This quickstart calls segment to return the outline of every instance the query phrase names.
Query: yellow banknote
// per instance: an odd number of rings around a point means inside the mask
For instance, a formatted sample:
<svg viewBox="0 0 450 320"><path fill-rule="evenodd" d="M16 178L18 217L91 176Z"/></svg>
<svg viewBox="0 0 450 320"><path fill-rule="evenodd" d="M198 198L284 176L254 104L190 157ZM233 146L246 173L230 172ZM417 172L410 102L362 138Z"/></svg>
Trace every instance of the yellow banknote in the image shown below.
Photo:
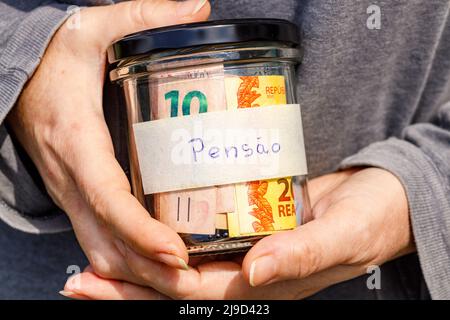
<svg viewBox="0 0 450 320"><path fill-rule="evenodd" d="M227 214L229 236L234 237L240 236L269 234L275 231L292 229L296 227L296 217L291 177L249 182L235 185L235 211ZM227 109L262 107L272 105L283 105L287 104L285 77L272 75L270 76L231 76L225 78Z"/></svg>

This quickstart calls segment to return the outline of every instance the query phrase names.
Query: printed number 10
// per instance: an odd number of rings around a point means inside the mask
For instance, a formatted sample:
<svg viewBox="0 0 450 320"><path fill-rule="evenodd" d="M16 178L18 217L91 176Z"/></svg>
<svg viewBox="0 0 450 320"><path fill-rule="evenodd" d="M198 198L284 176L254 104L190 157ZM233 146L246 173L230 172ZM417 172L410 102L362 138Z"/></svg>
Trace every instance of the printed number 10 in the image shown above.
<svg viewBox="0 0 450 320"><path fill-rule="evenodd" d="M182 104L182 112L183 116L190 115L191 109L192 100L196 97L199 101L199 113L206 113L208 105L206 95L199 91L189 91L184 98ZM179 102L180 94L178 90L174 90L165 94L165 100L171 100L171 117L177 117L178 115Z"/></svg>

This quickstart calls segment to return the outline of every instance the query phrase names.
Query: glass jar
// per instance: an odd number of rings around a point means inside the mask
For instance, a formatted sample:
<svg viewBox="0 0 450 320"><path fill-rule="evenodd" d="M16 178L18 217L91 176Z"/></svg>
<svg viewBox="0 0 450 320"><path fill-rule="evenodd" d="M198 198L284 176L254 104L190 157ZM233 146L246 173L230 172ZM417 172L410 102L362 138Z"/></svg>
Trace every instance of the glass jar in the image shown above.
<svg viewBox="0 0 450 320"><path fill-rule="evenodd" d="M295 25L283 20L264 19L214 21L165 27L133 34L114 43L108 50L112 81L122 86L126 101L128 125L130 171L132 192L154 218L168 225L180 234L191 256L246 251L260 238L273 233L291 229L305 222L311 211L307 189L306 162L299 106L296 99L296 67L301 61L300 32Z"/></svg>

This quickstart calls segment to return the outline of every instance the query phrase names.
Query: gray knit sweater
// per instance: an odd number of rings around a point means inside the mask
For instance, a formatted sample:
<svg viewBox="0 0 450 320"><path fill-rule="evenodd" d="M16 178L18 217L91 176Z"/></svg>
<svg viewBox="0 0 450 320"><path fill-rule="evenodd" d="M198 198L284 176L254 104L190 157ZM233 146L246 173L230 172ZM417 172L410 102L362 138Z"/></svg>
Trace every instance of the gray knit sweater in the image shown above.
<svg viewBox="0 0 450 320"><path fill-rule="evenodd" d="M450 299L450 21L449 16L450 0L325 0L321 1L305 0L215 0L213 4L213 18L271 17L288 19L300 25L304 33L304 61L298 72L299 82L297 90L302 110L310 176L313 177L339 169L359 165L377 166L390 171L400 179L406 190L421 269L413 269L414 258L407 257L396 272L381 273L390 279L386 286L403 286L404 295L386 295L383 297L420 298L421 294L410 294L412 290L422 290L411 284L420 282L422 271L431 296L436 299ZM91 5L108 4L114 1L82 1L0 0L0 123L14 105L24 85L36 68L52 35L67 16L66 10L69 4ZM71 229L65 215L57 209L46 193L35 171L2 125L0 131L0 219L13 228L36 234L53 233ZM20 250L32 250L22 244L27 238L1 225L3 232L13 232L18 240L14 242L0 236L0 259L8 256L12 246ZM0 280L8 285L10 266L0 261ZM380 25L373 24L373 11L367 10L372 4L381 9ZM355 281L345 285L345 292L360 292ZM40 259L46 259L51 251L43 245ZM346 297L337 293L327 297ZM0 297L7 295L0 289Z"/></svg>

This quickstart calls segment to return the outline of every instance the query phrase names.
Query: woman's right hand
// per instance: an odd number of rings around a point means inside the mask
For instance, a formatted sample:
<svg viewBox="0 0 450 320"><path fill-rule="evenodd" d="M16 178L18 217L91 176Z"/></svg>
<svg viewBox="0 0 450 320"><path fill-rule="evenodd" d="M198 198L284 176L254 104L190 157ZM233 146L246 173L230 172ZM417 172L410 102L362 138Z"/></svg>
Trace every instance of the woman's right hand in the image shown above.
<svg viewBox="0 0 450 320"><path fill-rule="evenodd" d="M104 118L102 106L102 92L106 61L106 49L114 41L128 34L146 29L175 24L206 20L210 11L209 3L204 0L190 0L182 2L163 0L136 0L108 6L86 8L63 24L53 38L37 70L27 84L17 104L8 117L8 123L37 167L54 202L68 214L78 239L96 274L105 278L123 280L145 285L142 275L135 271L133 257L137 255L179 269L187 269L188 257L184 243L178 235L168 227L151 218L149 214L131 194L128 180L115 158L111 139ZM80 19L79 28L70 28L74 25L72 19Z"/></svg>

